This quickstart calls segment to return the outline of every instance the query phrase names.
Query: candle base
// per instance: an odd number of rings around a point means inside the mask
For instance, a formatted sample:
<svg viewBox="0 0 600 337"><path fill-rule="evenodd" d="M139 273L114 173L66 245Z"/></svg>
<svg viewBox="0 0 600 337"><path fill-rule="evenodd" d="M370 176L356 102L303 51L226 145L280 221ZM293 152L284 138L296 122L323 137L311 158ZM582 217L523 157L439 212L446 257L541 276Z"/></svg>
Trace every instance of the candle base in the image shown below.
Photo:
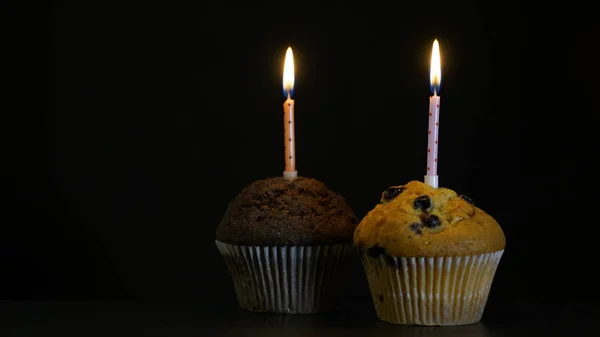
<svg viewBox="0 0 600 337"><path fill-rule="evenodd" d="M429 185L435 188L438 188L438 175L425 175L424 178L424 182Z"/></svg>
<svg viewBox="0 0 600 337"><path fill-rule="evenodd" d="M295 180L293 179L297 178L297 171L284 171L283 173L283 177L288 180Z"/></svg>

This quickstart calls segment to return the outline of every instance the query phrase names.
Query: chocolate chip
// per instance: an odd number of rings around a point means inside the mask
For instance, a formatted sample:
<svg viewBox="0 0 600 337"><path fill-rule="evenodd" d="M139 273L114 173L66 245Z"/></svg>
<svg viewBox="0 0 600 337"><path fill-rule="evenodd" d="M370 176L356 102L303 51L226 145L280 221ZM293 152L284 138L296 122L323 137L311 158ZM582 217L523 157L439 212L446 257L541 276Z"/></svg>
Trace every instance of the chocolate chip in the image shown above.
<svg viewBox="0 0 600 337"><path fill-rule="evenodd" d="M381 255L385 254L385 249L381 247L379 247L376 243L376 245L367 249L367 254L372 257L375 258L379 257Z"/></svg>
<svg viewBox="0 0 600 337"><path fill-rule="evenodd" d="M425 195L423 195L416 198L413 203L413 207L416 209L426 210L431 207L431 202L429 196Z"/></svg>
<svg viewBox="0 0 600 337"><path fill-rule="evenodd" d="M384 298L382 294L379 294L378 297L380 303L382 303L384 300Z"/></svg>
<svg viewBox="0 0 600 337"><path fill-rule="evenodd" d="M469 197L465 195L460 195L459 197L467 202L472 205L474 205L474 204L473 200Z"/></svg>
<svg viewBox="0 0 600 337"><path fill-rule="evenodd" d="M423 225L419 223L414 223L409 226L409 227L415 234L422 235L422 229Z"/></svg>
<svg viewBox="0 0 600 337"><path fill-rule="evenodd" d="M430 214L423 218L425 226L429 228L433 228L437 227L441 225L441 221L439 217L435 215L431 214Z"/></svg>
<svg viewBox="0 0 600 337"><path fill-rule="evenodd" d="M405 190L405 186L393 186L388 188L383 192L382 197L382 201L391 201Z"/></svg>

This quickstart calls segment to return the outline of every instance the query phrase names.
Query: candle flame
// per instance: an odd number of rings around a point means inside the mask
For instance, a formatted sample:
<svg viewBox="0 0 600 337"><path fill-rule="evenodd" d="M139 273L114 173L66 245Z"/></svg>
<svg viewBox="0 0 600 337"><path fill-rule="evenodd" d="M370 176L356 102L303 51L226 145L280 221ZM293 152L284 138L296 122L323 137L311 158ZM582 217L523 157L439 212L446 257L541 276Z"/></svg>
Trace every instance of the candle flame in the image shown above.
<svg viewBox="0 0 600 337"><path fill-rule="evenodd" d="M433 43L431 58L430 73L430 83L431 89L435 94L439 91L441 80L441 66L440 57L439 44L436 38Z"/></svg>
<svg viewBox="0 0 600 337"><path fill-rule="evenodd" d="M293 53L291 47L288 47L286 53L283 74L283 88L285 97L291 97L293 92L294 82L294 66Z"/></svg>

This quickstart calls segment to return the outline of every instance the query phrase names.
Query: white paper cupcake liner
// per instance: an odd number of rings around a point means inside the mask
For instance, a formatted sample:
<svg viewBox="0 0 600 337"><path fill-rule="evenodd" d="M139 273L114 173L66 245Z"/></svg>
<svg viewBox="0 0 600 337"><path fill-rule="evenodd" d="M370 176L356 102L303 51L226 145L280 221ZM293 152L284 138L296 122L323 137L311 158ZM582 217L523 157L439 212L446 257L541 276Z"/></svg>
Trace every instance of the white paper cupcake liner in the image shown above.
<svg viewBox="0 0 600 337"><path fill-rule="evenodd" d="M382 321L396 324L417 325L461 325L475 323L481 319L496 270L504 250L487 254L450 257L401 257L397 258L384 255L374 258L361 252L361 258L368 282L377 315Z"/></svg>
<svg viewBox="0 0 600 337"><path fill-rule="evenodd" d="M228 244L217 240L216 244L229 270L240 307L247 310L291 314L315 313L333 309L341 298L344 281L349 271L351 256L354 252L352 244L343 244L312 246L292 246L288 247L266 246L247 246Z"/></svg>

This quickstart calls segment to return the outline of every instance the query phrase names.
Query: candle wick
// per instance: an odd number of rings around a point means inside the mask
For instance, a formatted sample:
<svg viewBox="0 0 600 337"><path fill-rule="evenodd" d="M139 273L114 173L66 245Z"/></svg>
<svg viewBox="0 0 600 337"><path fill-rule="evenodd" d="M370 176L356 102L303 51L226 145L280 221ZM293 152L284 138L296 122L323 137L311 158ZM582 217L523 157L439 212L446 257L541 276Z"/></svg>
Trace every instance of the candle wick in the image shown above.
<svg viewBox="0 0 600 337"><path fill-rule="evenodd" d="M437 94L435 86L433 90L433 95L436 96Z"/></svg>
<svg viewBox="0 0 600 337"><path fill-rule="evenodd" d="M285 91L287 92L287 99L290 100L291 100L291 94L289 90Z"/></svg>

